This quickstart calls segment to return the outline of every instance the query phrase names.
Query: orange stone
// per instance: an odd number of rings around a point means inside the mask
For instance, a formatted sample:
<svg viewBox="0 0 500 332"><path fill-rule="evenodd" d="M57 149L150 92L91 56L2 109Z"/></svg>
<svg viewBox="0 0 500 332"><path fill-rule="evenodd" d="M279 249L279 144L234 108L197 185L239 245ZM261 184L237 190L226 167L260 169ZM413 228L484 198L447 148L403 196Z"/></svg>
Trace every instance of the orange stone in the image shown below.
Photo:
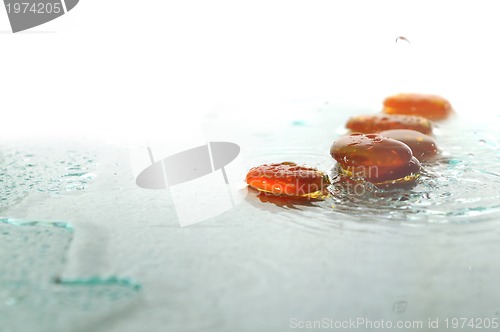
<svg viewBox="0 0 500 332"><path fill-rule="evenodd" d="M404 93L394 95L387 98L383 101L384 107L383 112L389 114L394 114L417 115L433 120L439 120L447 118L452 112L452 108L449 102L445 99L439 96L426 94Z"/></svg>
<svg viewBox="0 0 500 332"><path fill-rule="evenodd" d="M373 134L351 133L351 134L340 137L331 145L330 153L335 160L344 168L351 166L380 166L392 168L406 165L412 159L412 153L410 148L402 142L381 136L377 134Z"/></svg>
<svg viewBox="0 0 500 332"><path fill-rule="evenodd" d="M376 114L372 115L367 115L351 117L345 127L355 132L368 133L374 133L386 130L397 129L408 129L418 131L425 134L432 134L432 123L424 117L412 115L386 114Z"/></svg>
<svg viewBox="0 0 500 332"><path fill-rule="evenodd" d="M438 151L435 140L431 137L427 135L421 133L417 131L404 129L399 129L395 130L391 130L383 131L379 133L382 136L386 137L400 141L409 146L412 151L414 157L416 157L419 161L423 161L428 159L436 155Z"/></svg>
<svg viewBox="0 0 500 332"><path fill-rule="evenodd" d="M421 166L419 161L414 156L404 165L394 167L372 166L340 166L341 173L353 178L361 178L367 181L377 184L398 180L402 182L416 179L415 175L419 174Z"/></svg>
<svg viewBox="0 0 500 332"><path fill-rule="evenodd" d="M250 170L245 178L249 186L262 192L270 193L276 195L317 198L322 196L326 187L330 184L327 176L323 173L316 169L297 165L298 164L287 162L282 163L268 164L254 167Z"/></svg>

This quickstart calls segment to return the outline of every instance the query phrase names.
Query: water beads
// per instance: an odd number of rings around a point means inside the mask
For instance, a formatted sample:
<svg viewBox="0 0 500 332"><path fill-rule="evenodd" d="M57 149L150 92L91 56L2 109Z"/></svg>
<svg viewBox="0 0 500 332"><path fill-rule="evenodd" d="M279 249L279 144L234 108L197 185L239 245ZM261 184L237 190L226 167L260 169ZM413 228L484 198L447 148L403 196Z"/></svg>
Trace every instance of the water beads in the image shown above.
<svg viewBox="0 0 500 332"><path fill-rule="evenodd" d="M432 120L444 119L452 113L451 104L445 99L436 95L414 94L399 94L385 98L383 113L350 117L345 126L352 132L337 139L330 148L330 154L337 162L336 170L343 181L367 181L378 186L389 187L395 184L412 184L419 177L421 169L420 162L427 161L438 153L436 142L433 137L429 136L432 132ZM327 187L331 184L327 175L316 169L298 165L290 162L275 164L267 164L251 168L245 179L249 186L260 191L262 196L272 194L278 199L285 199L288 205L288 199L322 199L328 195ZM266 196L261 201L269 201Z"/></svg>
<svg viewBox="0 0 500 332"><path fill-rule="evenodd" d="M330 150L330 154L338 163L340 173L353 178L360 178L376 184L393 181L408 180L414 180L420 171L420 163L412 154L411 149L405 144L399 141L376 134L371 134L353 133L348 135L341 137L333 143Z"/></svg>
<svg viewBox="0 0 500 332"><path fill-rule="evenodd" d="M365 166L369 165L391 167L395 167L403 165L411 159L412 155L411 149L406 145L398 141L381 136L377 134L373 134L351 133L351 134L343 136L336 140L331 147L330 153L335 160L344 166Z"/></svg>
<svg viewBox="0 0 500 332"><path fill-rule="evenodd" d="M312 198L319 198L325 195L326 188L330 183L327 175L316 169L298 165L292 162L284 162L282 163L266 164L251 168L246 177L246 181L250 187L265 193L276 195Z"/></svg>

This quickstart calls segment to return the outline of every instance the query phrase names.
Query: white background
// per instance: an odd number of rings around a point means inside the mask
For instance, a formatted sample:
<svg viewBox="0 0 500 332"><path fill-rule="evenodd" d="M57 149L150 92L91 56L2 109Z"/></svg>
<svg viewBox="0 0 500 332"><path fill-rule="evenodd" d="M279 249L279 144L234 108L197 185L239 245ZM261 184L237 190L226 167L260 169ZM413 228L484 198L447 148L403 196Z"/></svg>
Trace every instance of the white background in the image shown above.
<svg viewBox="0 0 500 332"><path fill-rule="evenodd" d="M22 33L12 34L4 8L0 8L0 109L3 127L0 134L2 138L82 134L98 138L127 136L160 128L187 129L188 123L202 114L219 108L239 113L242 122L253 114L264 115L279 109L268 105L308 100L361 107L377 111L384 97L401 91L437 93L447 97L459 112L483 114L498 106L499 67L498 34L500 30L496 1L466 2L448 1L174 1L81 0L77 7L59 19ZM399 35L411 40L411 46L394 42Z"/></svg>

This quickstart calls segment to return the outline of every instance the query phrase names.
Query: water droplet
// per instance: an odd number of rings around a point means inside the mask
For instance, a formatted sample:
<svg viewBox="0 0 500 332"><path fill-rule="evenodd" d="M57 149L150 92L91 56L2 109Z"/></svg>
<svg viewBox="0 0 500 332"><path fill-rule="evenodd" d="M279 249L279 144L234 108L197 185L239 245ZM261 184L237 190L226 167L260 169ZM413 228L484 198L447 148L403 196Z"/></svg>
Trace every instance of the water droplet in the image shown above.
<svg viewBox="0 0 500 332"><path fill-rule="evenodd" d="M292 121L292 126L303 126L305 125L305 121L301 120L294 120L296 121Z"/></svg>
<svg viewBox="0 0 500 332"><path fill-rule="evenodd" d="M406 195L401 196L399 199L399 201L406 201L410 199L409 195L406 194Z"/></svg>
<svg viewBox="0 0 500 332"><path fill-rule="evenodd" d="M86 173L83 175L79 177L82 179L90 179L90 180L96 177L96 174L92 173Z"/></svg>
<svg viewBox="0 0 500 332"><path fill-rule="evenodd" d="M397 44L401 44L408 45L412 44L410 42L406 37L402 36L398 36L395 41L396 41Z"/></svg>
<svg viewBox="0 0 500 332"><path fill-rule="evenodd" d="M480 140L479 141L479 145L483 145L487 142L486 141L482 139Z"/></svg>

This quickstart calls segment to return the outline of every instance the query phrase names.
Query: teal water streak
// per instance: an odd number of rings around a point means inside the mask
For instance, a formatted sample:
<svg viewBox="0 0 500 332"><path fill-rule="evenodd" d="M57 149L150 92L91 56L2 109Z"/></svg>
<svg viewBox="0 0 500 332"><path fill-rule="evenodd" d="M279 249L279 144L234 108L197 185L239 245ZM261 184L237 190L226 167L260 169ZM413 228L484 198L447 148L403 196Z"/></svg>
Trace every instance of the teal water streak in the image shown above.
<svg viewBox="0 0 500 332"><path fill-rule="evenodd" d="M61 277L65 265L66 257L74 235L74 229L70 224L63 222L51 222L29 221L2 218L0 223L0 319L2 332L26 331L35 332L45 332L85 330L89 326L103 320L133 304L141 288L140 284L130 279L116 276L104 277L96 276L84 278L66 279Z"/></svg>

